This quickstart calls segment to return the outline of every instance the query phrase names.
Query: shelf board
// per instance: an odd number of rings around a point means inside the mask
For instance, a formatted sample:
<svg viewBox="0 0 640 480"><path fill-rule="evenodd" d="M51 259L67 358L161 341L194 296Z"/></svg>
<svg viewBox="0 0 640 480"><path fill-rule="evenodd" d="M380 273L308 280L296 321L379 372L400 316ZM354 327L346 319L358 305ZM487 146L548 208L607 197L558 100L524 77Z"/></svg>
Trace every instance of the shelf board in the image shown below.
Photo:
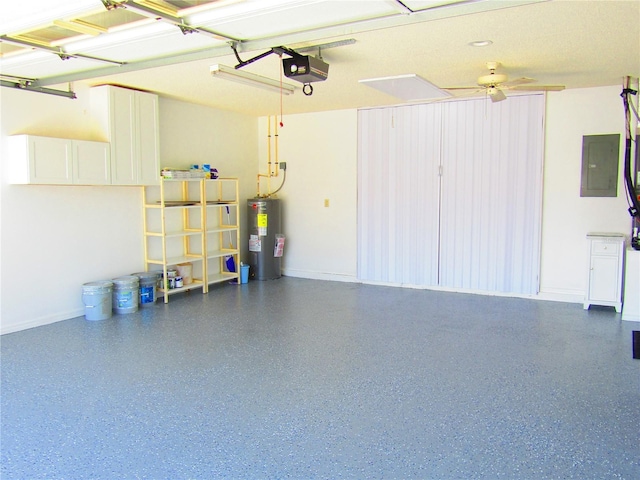
<svg viewBox="0 0 640 480"><path fill-rule="evenodd" d="M202 261L203 259L202 255L183 255L185 256L168 257L166 263L168 265L176 265L180 263ZM146 259L147 263L163 265L164 263L162 259Z"/></svg>
<svg viewBox="0 0 640 480"><path fill-rule="evenodd" d="M239 274L234 272L223 272L221 273L217 273L208 275L207 280L207 284L219 283L227 281L234 279L239 278Z"/></svg>
<svg viewBox="0 0 640 480"><path fill-rule="evenodd" d="M204 282L200 279L193 279L192 283L179 288L169 289L165 289L161 288L157 290L161 293L169 295L190 290L204 287Z"/></svg>
<svg viewBox="0 0 640 480"><path fill-rule="evenodd" d="M165 232L164 236L168 238L169 237L178 237L198 235L205 233L201 230L191 229L193 230L183 230L179 231ZM159 237L163 236L162 232L153 231L145 232L145 235L150 236Z"/></svg>
<svg viewBox="0 0 640 480"><path fill-rule="evenodd" d="M213 228L209 229L206 230L206 233L211 233L228 232L232 232L238 229L238 226L234 225L224 225L220 226L217 226Z"/></svg>
<svg viewBox="0 0 640 480"><path fill-rule="evenodd" d="M206 179L201 177L195 178L189 178L191 177L183 178L171 178L161 177L162 181L167 182L177 183L178 182L200 182L204 180Z"/></svg>
<svg viewBox="0 0 640 480"><path fill-rule="evenodd" d="M180 204L173 204L173 202L165 202L165 209L200 209L202 205L198 202L186 202L180 201L179 200ZM163 207L159 202L155 204L145 204L145 208L156 209L160 209Z"/></svg>
<svg viewBox="0 0 640 480"><path fill-rule="evenodd" d="M229 255L236 255L240 252L239 251L238 249L224 249L226 250L221 250L211 251L207 252L207 259L218 258L223 257Z"/></svg>

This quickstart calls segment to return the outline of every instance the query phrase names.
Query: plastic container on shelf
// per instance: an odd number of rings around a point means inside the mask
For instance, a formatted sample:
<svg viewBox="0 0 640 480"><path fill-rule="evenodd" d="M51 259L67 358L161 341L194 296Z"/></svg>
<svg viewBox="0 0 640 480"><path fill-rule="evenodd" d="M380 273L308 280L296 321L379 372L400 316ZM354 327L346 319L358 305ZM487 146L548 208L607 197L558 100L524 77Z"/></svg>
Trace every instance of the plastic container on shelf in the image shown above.
<svg viewBox="0 0 640 480"><path fill-rule="evenodd" d="M193 264L189 262L181 263L176 266L178 273L178 275L182 277L183 283L185 285L190 285L193 281Z"/></svg>

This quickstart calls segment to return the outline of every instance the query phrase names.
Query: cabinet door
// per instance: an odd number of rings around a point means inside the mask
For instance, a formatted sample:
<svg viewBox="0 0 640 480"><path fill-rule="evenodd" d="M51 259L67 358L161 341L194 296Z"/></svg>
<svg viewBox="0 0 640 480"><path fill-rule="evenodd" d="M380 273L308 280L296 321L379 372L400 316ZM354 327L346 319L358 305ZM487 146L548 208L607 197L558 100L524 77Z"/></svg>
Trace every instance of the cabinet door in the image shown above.
<svg viewBox="0 0 640 480"><path fill-rule="evenodd" d="M137 92L137 135L138 143L137 148L138 154L137 177L137 183L141 185L157 185L159 182L159 177L160 169L159 165L158 108L158 96L141 92Z"/></svg>
<svg viewBox="0 0 640 480"><path fill-rule="evenodd" d="M29 168L29 183L36 184L72 184L72 156L71 141L63 139L43 137L28 136Z"/></svg>
<svg viewBox="0 0 640 480"><path fill-rule="evenodd" d="M104 142L82 141L78 141L74 140L72 143L73 147L73 179L75 184L92 185L105 185L111 183L110 166L110 148L109 144Z"/></svg>
<svg viewBox="0 0 640 480"><path fill-rule="evenodd" d="M93 108L111 146L111 183L115 185L158 185L160 179L159 152L158 97L154 94L111 86L98 86L91 90Z"/></svg>
<svg viewBox="0 0 640 480"><path fill-rule="evenodd" d="M619 281L617 277L619 272L617 256L592 256L591 263L589 289L589 299L592 301L599 301L614 302L621 300L617 298Z"/></svg>
<svg viewBox="0 0 640 480"><path fill-rule="evenodd" d="M111 87L109 102L110 111L111 173L112 184L121 185L137 185L137 176L135 143L135 131L136 127L135 120L135 92L131 90Z"/></svg>

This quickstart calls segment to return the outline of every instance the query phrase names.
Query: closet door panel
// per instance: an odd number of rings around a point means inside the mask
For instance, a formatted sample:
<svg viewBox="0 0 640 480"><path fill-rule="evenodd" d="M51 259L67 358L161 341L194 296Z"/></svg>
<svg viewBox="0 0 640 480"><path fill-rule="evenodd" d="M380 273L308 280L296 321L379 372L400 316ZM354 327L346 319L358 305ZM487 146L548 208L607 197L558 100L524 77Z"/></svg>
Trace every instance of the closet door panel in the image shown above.
<svg viewBox="0 0 640 480"><path fill-rule="evenodd" d="M364 280L379 281L388 278L388 253L389 249L388 232L388 212L389 185L388 178L390 129L392 114L391 108L359 111L358 130L358 244L358 277Z"/></svg>
<svg viewBox="0 0 640 480"><path fill-rule="evenodd" d="M424 286L436 285L438 276L439 177L438 168L440 153L440 105L422 105L359 111L359 146L358 232L359 242L358 275L361 280L375 282Z"/></svg>
<svg viewBox="0 0 640 480"><path fill-rule="evenodd" d="M544 96L540 95L513 97L497 104L487 104L485 99L443 104L443 168L441 218L440 285L444 287L482 291L534 294L538 292L542 166Z"/></svg>

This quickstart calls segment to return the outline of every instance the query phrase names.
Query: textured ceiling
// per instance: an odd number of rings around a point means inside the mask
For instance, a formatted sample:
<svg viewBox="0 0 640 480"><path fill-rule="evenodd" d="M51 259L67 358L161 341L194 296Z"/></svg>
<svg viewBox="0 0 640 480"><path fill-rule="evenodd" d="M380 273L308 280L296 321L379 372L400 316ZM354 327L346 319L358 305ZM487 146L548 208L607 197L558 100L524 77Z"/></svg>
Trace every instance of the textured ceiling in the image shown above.
<svg viewBox="0 0 640 480"><path fill-rule="evenodd" d="M175 64L124 73L79 75L71 85L113 83L156 92L161 95L203 105L255 115L277 114L282 107L284 114L398 104L402 101L358 83L360 79L416 73L440 87L474 86L478 76L487 74L486 61L500 61L498 72L507 74L510 78L531 77L539 84L564 85L568 88L620 85L624 76L640 77L640 0L572 1L555 0L531 3L489 2L494 10L452 15L406 16L407 22L398 26L378 21L350 23L358 19L358 0L289 1L264 16L235 14L211 29L219 31L223 27L249 42L240 42L240 55L244 60L281 44L295 48L353 38L354 44L321 50L322 57L330 66L328 80L314 83L314 94L306 97L299 88L294 95L281 98L279 94L214 78L208 72L212 64L236 65L237 60L227 42L200 33L167 37L162 33L151 33L142 40L130 40L123 44L105 47L91 53L104 58L134 58L137 51L151 51L156 55L214 47L206 58L184 62L185 57ZM0 73L35 78L64 76L57 57L20 63L6 53L0 64ZM242 69L278 80L281 74L280 57L271 55ZM362 5L371 4L374 17L376 11L398 3L390 0L362 0ZM63 62L76 62L78 72L92 63L73 57ZM493 42L489 47L471 47L468 42L487 39ZM337 13L345 16L345 24L335 27ZM5 53L14 47L5 43L1 44ZM427 2L403 2L418 7ZM300 83L285 78L287 83L302 87ZM66 82L54 88L68 89Z"/></svg>

